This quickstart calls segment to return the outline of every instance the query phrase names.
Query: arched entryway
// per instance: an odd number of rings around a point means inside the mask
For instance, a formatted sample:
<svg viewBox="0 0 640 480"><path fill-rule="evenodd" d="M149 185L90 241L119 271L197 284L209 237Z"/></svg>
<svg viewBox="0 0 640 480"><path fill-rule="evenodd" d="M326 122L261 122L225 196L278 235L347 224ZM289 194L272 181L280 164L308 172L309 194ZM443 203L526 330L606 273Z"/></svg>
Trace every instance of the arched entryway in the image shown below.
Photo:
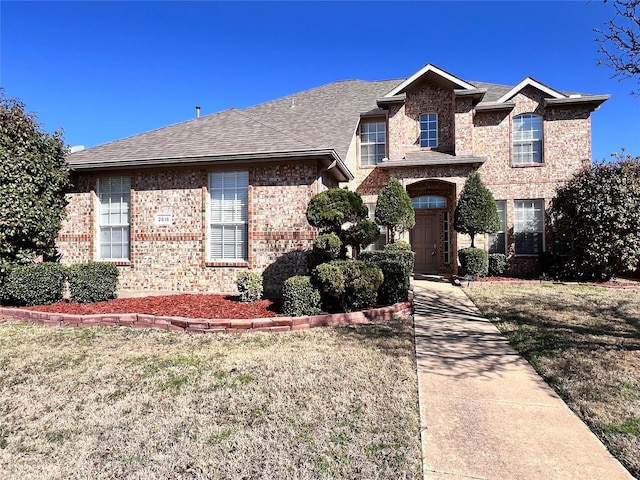
<svg viewBox="0 0 640 480"><path fill-rule="evenodd" d="M452 253L456 247L452 228L453 212L455 207L456 191L455 184L437 180L426 180L406 186L416 213L416 223L410 234L410 240L412 248L416 255L414 271L418 273L431 274L451 274L456 272L455 257Z"/></svg>

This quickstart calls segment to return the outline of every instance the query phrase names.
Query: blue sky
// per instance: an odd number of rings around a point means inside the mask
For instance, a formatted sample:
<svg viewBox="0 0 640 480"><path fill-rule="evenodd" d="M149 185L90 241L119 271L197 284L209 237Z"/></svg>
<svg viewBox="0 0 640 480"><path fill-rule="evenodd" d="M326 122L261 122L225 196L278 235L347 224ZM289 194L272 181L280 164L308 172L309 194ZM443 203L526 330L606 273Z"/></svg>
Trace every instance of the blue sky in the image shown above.
<svg viewBox="0 0 640 480"><path fill-rule="evenodd" d="M89 147L193 118L196 105L201 105L203 115L234 107L241 108L335 81L347 79L380 80L407 77L429 62L463 79L515 85L528 75L558 90L613 95L592 117L593 158L600 161L624 146L633 155L640 155L640 99L628 93L639 86L633 80L618 82L609 68L596 65L598 57L593 28L601 28L614 15L612 6L601 1L541 2L211 2L97 2L93 1L43 2L0 0L0 83L7 96L21 99L49 132L63 127L67 144Z"/></svg>

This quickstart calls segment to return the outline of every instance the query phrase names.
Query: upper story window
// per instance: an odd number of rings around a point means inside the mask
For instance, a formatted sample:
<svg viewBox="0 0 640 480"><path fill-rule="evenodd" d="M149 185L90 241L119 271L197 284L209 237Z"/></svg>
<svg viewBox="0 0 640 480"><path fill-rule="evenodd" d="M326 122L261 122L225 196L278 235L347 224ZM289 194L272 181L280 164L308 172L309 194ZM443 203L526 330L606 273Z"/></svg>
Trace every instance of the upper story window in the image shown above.
<svg viewBox="0 0 640 480"><path fill-rule="evenodd" d="M382 121L362 121L360 129L360 165L377 165L386 155L386 122Z"/></svg>
<svg viewBox="0 0 640 480"><path fill-rule="evenodd" d="M130 228L130 217L129 213L131 184L130 177L103 177L98 179L98 187L97 191L99 203L99 260L129 260Z"/></svg>
<svg viewBox="0 0 640 480"><path fill-rule="evenodd" d="M533 114L522 114L513 118L513 165L536 164L543 163L543 122L541 116Z"/></svg>
<svg viewBox="0 0 640 480"><path fill-rule="evenodd" d="M211 172L209 179L210 205L210 237L209 242L210 248L209 257L211 261L248 261L248 171L229 171L227 172Z"/></svg>
<svg viewBox="0 0 640 480"><path fill-rule="evenodd" d="M427 209L444 208L447 206L447 201L445 197L439 196L424 196L420 197L412 198L412 206L415 208L425 208Z"/></svg>
<svg viewBox="0 0 640 480"><path fill-rule="evenodd" d="M437 114L433 113L426 114L421 114L419 118L420 124L420 147L436 147L438 143L437 128Z"/></svg>

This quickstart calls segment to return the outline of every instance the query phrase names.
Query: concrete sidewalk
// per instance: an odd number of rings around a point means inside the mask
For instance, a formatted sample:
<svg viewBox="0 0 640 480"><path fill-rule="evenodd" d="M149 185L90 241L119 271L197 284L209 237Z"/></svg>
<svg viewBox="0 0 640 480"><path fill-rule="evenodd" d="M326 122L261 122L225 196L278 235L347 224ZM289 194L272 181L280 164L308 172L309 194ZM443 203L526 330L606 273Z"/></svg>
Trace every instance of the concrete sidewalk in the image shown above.
<svg viewBox="0 0 640 480"><path fill-rule="evenodd" d="M480 479L495 480L589 480L628 480L633 478L520 355L516 353L493 325L482 316L460 288L448 284L421 280L414 283L416 311L415 318L423 460L425 479L444 480Z"/></svg>

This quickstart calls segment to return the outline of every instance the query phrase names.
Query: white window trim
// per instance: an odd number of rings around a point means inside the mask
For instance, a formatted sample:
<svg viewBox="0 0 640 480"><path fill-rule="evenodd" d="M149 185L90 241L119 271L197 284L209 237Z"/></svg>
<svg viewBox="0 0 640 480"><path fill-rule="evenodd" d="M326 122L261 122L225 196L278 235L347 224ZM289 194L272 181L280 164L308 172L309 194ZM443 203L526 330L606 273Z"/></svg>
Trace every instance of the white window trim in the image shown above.
<svg viewBox="0 0 640 480"><path fill-rule="evenodd" d="M224 171L219 171L209 172L208 179L207 213L207 234L206 253L207 262L214 263L226 263L230 264L241 263L248 263L249 258L249 217L248 213L249 207L249 191L248 170L228 171ZM231 173L247 175L247 204L243 207L247 210L244 212L245 220L239 221L213 221L212 194L213 189L212 184L212 178L217 174L231 174ZM244 225L244 244L242 252L242 256L230 258L218 257L213 256L212 242L213 227L217 225L226 226L239 226ZM224 252L224 241L222 248Z"/></svg>
<svg viewBox="0 0 640 480"><path fill-rule="evenodd" d="M514 238L515 254L518 256L537 256L545 251L545 201L541 197L536 199L518 199L514 200L514 228L513 226ZM517 222L516 217L518 212L517 207L517 202L537 202L540 204L541 220L542 225L541 230L527 231L520 232L517 228ZM541 235L541 242L540 251L536 253L518 253L517 248L517 237L518 233L537 233Z"/></svg>
<svg viewBox="0 0 640 480"><path fill-rule="evenodd" d="M514 125L512 135L512 165L517 166L539 165L543 165L545 160L544 157L544 120L542 116L534 113L525 113L514 116L512 121ZM540 133L539 138L531 139L520 139L516 140L516 133L515 126L516 120L524 117L535 118L539 119L540 125ZM540 153L540 161L516 161L516 154L515 150L516 144L526 144L530 143L533 145L538 144Z"/></svg>
<svg viewBox="0 0 640 480"><path fill-rule="evenodd" d="M496 253L502 253L506 255L508 250L506 234L507 227L506 223L507 223L507 200L495 200L497 206L500 202L503 206L503 211L504 223L501 217L501 230L496 231L492 234L489 234L489 242L492 235L496 235L501 234L504 236L504 251L500 252L493 252Z"/></svg>
<svg viewBox="0 0 640 480"><path fill-rule="evenodd" d="M435 148L439 145L438 124L439 123L438 114L433 112L426 112L419 115L418 121L419 131L419 138L420 148ZM431 145L423 146L422 143L422 131L423 133L422 124L422 116L434 115L435 119L435 130L434 128L435 136L435 145ZM432 130L424 130L429 132Z"/></svg>
<svg viewBox="0 0 640 480"><path fill-rule="evenodd" d="M359 131L360 146L359 151L359 165L364 167L373 166L377 165L386 155L387 147L387 127L385 119L378 119L372 118L372 119L361 120ZM375 142L363 141L363 129L364 125L369 125L371 124L382 124L383 128L384 136L384 142L380 142L376 141ZM363 146L376 146L382 144L384 147L384 153L381 159L377 159L374 157L375 162L371 163L368 162L366 163L363 162Z"/></svg>
<svg viewBox="0 0 640 480"><path fill-rule="evenodd" d="M131 180L129 176L110 176L106 177L98 177L96 192L97 200L97 210L96 214L97 220L97 229L96 234L97 238L96 245L96 258L101 261L112 262L129 262L131 257ZM129 182L129 191L127 207L127 213L128 223L113 224L109 223L105 224L102 223L102 206L103 204L101 199L102 183L108 179L113 179L115 178L122 179L127 178ZM115 257L102 257L102 234L103 228L115 228L119 228L126 229L127 241L127 256ZM126 243L121 243L122 247Z"/></svg>

